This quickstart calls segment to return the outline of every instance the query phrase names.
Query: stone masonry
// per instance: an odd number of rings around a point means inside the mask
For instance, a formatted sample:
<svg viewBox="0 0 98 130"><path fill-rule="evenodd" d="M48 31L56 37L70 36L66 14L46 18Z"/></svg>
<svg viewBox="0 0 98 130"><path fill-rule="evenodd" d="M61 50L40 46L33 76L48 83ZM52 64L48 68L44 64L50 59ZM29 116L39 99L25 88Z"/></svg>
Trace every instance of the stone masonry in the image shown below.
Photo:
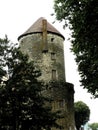
<svg viewBox="0 0 98 130"><path fill-rule="evenodd" d="M63 45L64 41L64 36L56 29L49 23L48 23L46 19L42 18L40 18L24 33L18 37L19 43L20 43L20 47L22 52L29 55L29 59L34 61L36 65L37 66L38 66L42 73L42 75L40 79L47 83L48 83L51 81L57 81L58 83L58 85L53 87L53 89L47 90L47 93L50 94L53 99L53 101L52 105L53 111L58 110L62 111L64 118L58 121L64 128L64 130L74 130L74 107L73 109L74 103L74 91L73 86L71 83L67 83L66 80L65 72L64 57L64 49Z"/></svg>

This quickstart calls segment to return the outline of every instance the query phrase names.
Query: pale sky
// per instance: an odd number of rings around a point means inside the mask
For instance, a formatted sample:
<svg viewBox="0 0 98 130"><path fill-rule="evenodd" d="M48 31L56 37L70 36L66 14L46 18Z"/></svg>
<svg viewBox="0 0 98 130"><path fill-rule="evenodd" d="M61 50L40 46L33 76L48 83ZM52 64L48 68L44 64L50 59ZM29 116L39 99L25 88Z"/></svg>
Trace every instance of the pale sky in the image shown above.
<svg viewBox="0 0 98 130"><path fill-rule="evenodd" d="M54 17L50 16L53 12L53 0L0 0L0 38L2 38L7 34L9 39L13 42L18 42L17 40L18 36L25 32L38 18L43 17L44 17L52 24L53 20L54 22ZM90 119L90 123L97 122L98 122L98 99L90 99L91 95L86 92L87 91L81 88L83 87L80 87L79 79L79 75L78 75L76 63L75 63L73 54L70 51L70 42L67 40L69 36L69 30L67 29L64 30L62 27L62 23L56 22L53 26L57 28L65 37L65 39L66 39L64 43L65 47L65 61L66 77L66 81L74 84L75 94L75 98L74 96L75 101L82 101L88 105L91 111Z"/></svg>

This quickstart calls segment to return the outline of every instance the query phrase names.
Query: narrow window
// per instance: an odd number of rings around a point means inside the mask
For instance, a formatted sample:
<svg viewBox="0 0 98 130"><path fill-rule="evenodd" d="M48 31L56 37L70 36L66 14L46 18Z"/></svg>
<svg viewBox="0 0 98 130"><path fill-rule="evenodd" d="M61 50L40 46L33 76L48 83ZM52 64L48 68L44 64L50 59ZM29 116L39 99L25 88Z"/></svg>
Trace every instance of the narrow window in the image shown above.
<svg viewBox="0 0 98 130"><path fill-rule="evenodd" d="M54 60L56 59L56 54L55 53L51 53L51 59Z"/></svg>
<svg viewBox="0 0 98 130"><path fill-rule="evenodd" d="M55 41L54 40L54 38L51 38L51 42Z"/></svg>
<svg viewBox="0 0 98 130"><path fill-rule="evenodd" d="M64 100L60 100L59 102L59 106L60 108L64 108Z"/></svg>
<svg viewBox="0 0 98 130"><path fill-rule="evenodd" d="M56 80L56 70L52 70L52 80Z"/></svg>

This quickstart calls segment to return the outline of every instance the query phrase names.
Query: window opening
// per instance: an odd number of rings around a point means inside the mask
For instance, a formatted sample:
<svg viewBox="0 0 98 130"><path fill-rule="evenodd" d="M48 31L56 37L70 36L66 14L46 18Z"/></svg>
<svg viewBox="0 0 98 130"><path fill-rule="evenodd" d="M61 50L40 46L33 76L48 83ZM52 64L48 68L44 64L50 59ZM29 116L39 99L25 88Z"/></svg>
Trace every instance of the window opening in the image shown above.
<svg viewBox="0 0 98 130"><path fill-rule="evenodd" d="M55 53L51 53L51 59L54 60L56 59L56 54Z"/></svg>
<svg viewBox="0 0 98 130"><path fill-rule="evenodd" d="M52 80L56 80L56 70L52 70Z"/></svg>
<svg viewBox="0 0 98 130"><path fill-rule="evenodd" d="M55 41L54 40L54 38L51 38L51 42Z"/></svg>

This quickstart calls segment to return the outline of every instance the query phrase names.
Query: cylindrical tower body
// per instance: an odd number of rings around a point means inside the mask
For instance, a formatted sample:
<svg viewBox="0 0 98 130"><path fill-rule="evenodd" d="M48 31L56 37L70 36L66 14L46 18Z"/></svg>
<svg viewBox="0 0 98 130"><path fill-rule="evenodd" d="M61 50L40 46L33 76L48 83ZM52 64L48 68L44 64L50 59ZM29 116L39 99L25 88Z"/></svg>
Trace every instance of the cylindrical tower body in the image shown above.
<svg viewBox="0 0 98 130"><path fill-rule="evenodd" d="M20 48L22 52L29 55L29 59L34 61L37 67L38 66L42 73L40 79L47 83L51 81L57 81L58 83L55 88L55 86L54 85L53 89L48 89L45 94L51 96L53 100L52 105L53 111L60 110L64 116L64 118L58 121L64 128L64 130L74 130L74 108L73 110L74 102L74 94L73 85L69 83L66 83L65 73L64 58L64 44L63 46L64 40L64 36L43 18L41 18L35 22L26 32L21 35L20 35L18 39L20 44Z"/></svg>
<svg viewBox="0 0 98 130"><path fill-rule="evenodd" d="M36 34L31 34L21 38L19 42L20 42L20 46L22 51L23 52L28 54L30 58L30 60L34 60L34 61L39 68L42 72L42 74L41 78L46 82L48 82L52 80L61 80L65 81L65 74L64 65L64 61L63 38L57 35L51 33L47 33L47 46L48 44L47 50L43 50L43 44L42 33L34 33Z"/></svg>

